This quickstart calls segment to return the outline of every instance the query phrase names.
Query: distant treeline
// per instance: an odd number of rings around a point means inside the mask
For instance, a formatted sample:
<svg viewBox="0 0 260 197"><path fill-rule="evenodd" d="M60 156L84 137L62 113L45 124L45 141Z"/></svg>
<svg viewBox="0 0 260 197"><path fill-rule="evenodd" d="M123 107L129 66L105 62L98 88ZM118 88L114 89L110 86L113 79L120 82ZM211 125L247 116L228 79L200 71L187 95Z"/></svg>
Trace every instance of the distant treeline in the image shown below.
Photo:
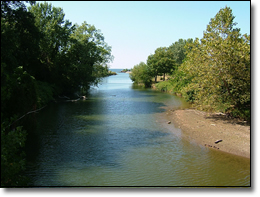
<svg viewBox="0 0 260 197"><path fill-rule="evenodd" d="M142 62L134 66L130 78L136 83L149 87L154 83L157 88L161 90L175 93L182 96L188 101L192 103L195 108L202 110L217 111L221 112L250 121L250 57L250 35L240 35L240 28L235 28L236 24L230 7L224 7L218 12L215 17L211 19L209 23L202 39L190 39L186 40L180 39L168 47L161 47L156 49L154 54L150 55L146 62ZM157 75L162 76L163 81L156 83ZM165 80L165 75L168 75L168 80Z"/></svg>
<svg viewBox="0 0 260 197"><path fill-rule="evenodd" d="M124 73L129 72L132 70L130 69L126 69L128 68L124 69L121 71L120 72Z"/></svg>
<svg viewBox="0 0 260 197"><path fill-rule="evenodd" d="M28 9L22 1L1 1L1 186L11 186L22 185L23 178L21 174L25 166L24 156L21 151L26 139L26 131L20 126L24 126L22 117L31 115L33 111L37 111L56 98L72 95L76 92L80 95L83 90L87 90L92 85L97 84L102 77L109 75L107 65L113 58L111 54L111 47L107 45L101 32L92 25L85 22L81 25L73 24L69 21L64 19L65 15L61 8L54 7L50 4L46 3L36 3L33 1L27 2L31 5Z"/></svg>

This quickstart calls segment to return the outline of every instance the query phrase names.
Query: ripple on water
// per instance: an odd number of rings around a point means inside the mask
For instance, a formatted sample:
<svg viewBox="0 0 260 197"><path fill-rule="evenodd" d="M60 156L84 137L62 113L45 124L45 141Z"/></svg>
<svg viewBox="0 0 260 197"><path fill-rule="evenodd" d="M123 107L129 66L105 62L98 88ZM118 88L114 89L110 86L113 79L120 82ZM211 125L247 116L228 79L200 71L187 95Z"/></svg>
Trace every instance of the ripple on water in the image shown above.
<svg viewBox="0 0 260 197"><path fill-rule="evenodd" d="M180 99L171 95L151 91L134 89L124 80L124 88L120 90L120 83L111 81L119 79L124 76L119 73L119 77L107 78L103 86L93 91L87 100L74 103L63 103L48 107L39 115L39 126L36 132L35 144L40 146L36 156L30 160L28 174L32 179L32 184L36 186L151 186L242 186L250 184L250 161L242 158L216 151L182 139L180 129L173 130L169 125L163 123L164 119L158 119L158 114L164 111L167 105L181 105Z"/></svg>

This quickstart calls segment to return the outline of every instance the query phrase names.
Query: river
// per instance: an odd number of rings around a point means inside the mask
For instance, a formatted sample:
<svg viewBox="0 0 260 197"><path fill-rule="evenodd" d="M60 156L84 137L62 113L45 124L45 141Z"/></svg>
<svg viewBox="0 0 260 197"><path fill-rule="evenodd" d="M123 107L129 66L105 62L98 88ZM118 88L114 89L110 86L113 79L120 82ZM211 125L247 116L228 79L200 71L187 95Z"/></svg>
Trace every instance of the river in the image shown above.
<svg viewBox="0 0 260 197"><path fill-rule="evenodd" d="M92 87L87 99L74 102L61 102L51 104L36 115L37 121L37 127L28 138L29 147L27 153L27 175L30 179L30 186L250 186L250 160L245 158L221 152L216 150L212 150L182 138L182 131L172 125L165 124L164 113L168 107L174 108L185 107L185 102L180 98L173 95L147 89L141 89L133 86L128 73L118 73L118 75L106 77L98 87Z"/></svg>

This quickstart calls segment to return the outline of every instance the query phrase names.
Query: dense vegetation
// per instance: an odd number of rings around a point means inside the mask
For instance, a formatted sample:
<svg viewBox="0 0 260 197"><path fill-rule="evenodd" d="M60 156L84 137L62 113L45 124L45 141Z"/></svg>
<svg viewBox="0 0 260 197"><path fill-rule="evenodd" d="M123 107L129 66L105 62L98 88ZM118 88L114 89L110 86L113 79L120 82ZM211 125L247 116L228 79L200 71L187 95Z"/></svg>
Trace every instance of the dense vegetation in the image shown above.
<svg viewBox="0 0 260 197"><path fill-rule="evenodd" d="M22 149L25 143L27 134L24 122L35 111L39 110L49 102L60 96L69 95L76 93L80 94L91 86L97 84L102 77L109 75L107 63L112 60L111 49L104 40L102 33L92 25L85 22L81 25L73 24L64 18L65 14L61 8L57 8L47 3L26 2L31 5L28 9L22 1L1 1L1 186L11 186L24 185L22 173L25 167L25 161Z"/></svg>
<svg viewBox="0 0 260 197"><path fill-rule="evenodd" d="M142 62L134 67L130 76L133 81L140 84L144 84L147 88L153 84L152 78L155 77L155 84L157 75L164 75L163 80L155 85L159 90L170 91L183 96L188 101L192 103L194 107L203 110L218 111L229 114L234 117L238 117L250 121L250 35L240 35L240 28L234 28L236 25L231 8L225 7L218 12L215 17L211 19L209 23L202 39L197 38L194 40L190 39L186 40L181 39L168 47L161 47L155 50L155 53L149 56L146 63ZM169 75L168 80L165 82L165 72Z"/></svg>
<svg viewBox="0 0 260 197"><path fill-rule="evenodd" d="M132 70L130 69L126 69L128 68L124 69L121 71L119 72L127 73L125 72L130 72Z"/></svg>

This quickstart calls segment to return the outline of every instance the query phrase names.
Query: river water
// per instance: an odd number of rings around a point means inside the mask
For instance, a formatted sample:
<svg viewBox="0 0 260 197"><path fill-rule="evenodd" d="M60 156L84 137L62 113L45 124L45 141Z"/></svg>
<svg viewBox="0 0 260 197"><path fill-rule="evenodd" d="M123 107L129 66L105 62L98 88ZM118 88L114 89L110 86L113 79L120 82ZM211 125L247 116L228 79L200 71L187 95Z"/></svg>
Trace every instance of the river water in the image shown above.
<svg viewBox="0 0 260 197"><path fill-rule="evenodd" d="M167 107L176 108L185 107L185 102L180 98L172 95L151 90L135 88L127 73L118 73L118 75L105 78L98 88L92 88L87 99L75 102L66 102L54 103L43 109L37 116L37 127L28 139L29 147L27 153L28 160L27 171L31 186L250 186L250 160L245 158L210 149L182 138L182 131L172 125L165 124L164 113Z"/></svg>

